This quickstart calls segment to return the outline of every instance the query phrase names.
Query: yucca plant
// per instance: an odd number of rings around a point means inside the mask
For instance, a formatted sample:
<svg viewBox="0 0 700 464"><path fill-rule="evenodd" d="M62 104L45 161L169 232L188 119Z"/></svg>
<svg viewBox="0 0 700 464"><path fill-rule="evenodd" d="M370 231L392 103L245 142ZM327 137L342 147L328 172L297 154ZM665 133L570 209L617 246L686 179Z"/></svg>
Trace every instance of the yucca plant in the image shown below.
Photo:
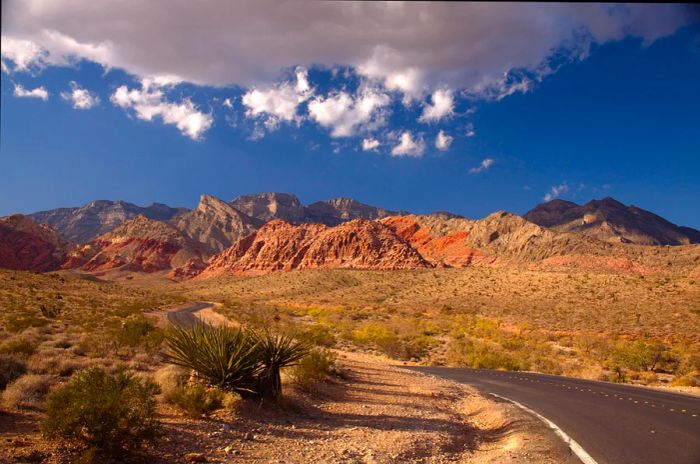
<svg viewBox="0 0 700 464"><path fill-rule="evenodd" d="M224 326L215 327L199 322L191 328L172 326L166 334L165 339L167 349L166 354L168 362L188 368L193 370L208 383L226 391L231 391L244 395L256 394L256 380L263 366L261 362L255 340L242 330Z"/></svg>
<svg viewBox="0 0 700 464"><path fill-rule="evenodd" d="M261 397L276 398L281 395L281 379L280 372L281 368L294 365L309 353L310 347L307 343L299 342L290 336L261 332L251 331L251 338L254 342L254 347L257 357L261 363L261 368L258 374L256 390Z"/></svg>

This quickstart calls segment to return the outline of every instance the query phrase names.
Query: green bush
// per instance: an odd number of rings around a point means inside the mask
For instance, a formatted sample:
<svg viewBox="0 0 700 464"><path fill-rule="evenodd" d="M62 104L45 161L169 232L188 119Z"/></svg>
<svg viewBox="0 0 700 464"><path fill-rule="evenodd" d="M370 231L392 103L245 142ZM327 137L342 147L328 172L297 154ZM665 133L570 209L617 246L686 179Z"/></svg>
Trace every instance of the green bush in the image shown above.
<svg viewBox="0 0 700 464"><path fill-rule="evenodd" d="M303 341L311 345L327 347L333 347L336 343L336 338L331 328L325 325L319 324L315 324L302 329L296 330L293 334L296 339Z"/></svg>
<svg viewBox="0 0 700 464"><path fill-rule="evenodd" d="M368 345L373 346L390 357L401 358L405 357L405 349L400 339L392 332L378 323L368 322L352 333L352 340L361 345Z"/></svg>
<svg viewBox="0 0 700 464"><path fill-rule="evenodd" d="M147 348L157 348L161 343L163 339L163 333L159 330L155 328L151 322L144 318L133 318L123 322L117 331L116 338L119 345L131 347L144 346Z"/></svg>
<svg viewBox="0 0 700 464"><path fill-rule="evenodd" d="M308 390L327 379L327 377L335 372L335 366L336 356L329 350L312 350L309 354L300 360L299 363L291 368L290 374L295 383L301 387Z"/></svg>
<svg viewBox="0 0 700 464"><path fill-rule="evenodd" d="M526 362L511 355L493 343L463 338L452 341L448 349L448 361L452 364L459 366L489 369L501 369L517 371L522 370L527 370L529 367Z"/></svg>
<svg viewBox="0 0 700 464"><path fill-rule="evenodd" d="M208 389L200 384L195 384L191 386L176 387L167 394L166 401L176 407L190 417L197 418L207 414L223 406L224 393L217 389Z"/></svg>
<svg viewBox="0 0 700 464"><path fill-rule="evenodd" d="M41 425L41 430L46 437L81 444L104 454L116 456L132 451L147 441L153 441L159 436L161 429L156 416L156 404L155 395L160 391L156 384L148 380L142 381L129 371L121 369L111 376L99 367L91 367L78 373L63 387L50 394L47 399L46 418Z"/></svg>
<svg viewBox="0 0 700 464"><path fill-rule="evenodd" d="M25 362L18 359L13 355L0 354L0 389L5 389L7 385L24 374L27 369Z"/></svg>
<svg viewBox="0 0 700 464"><path fill-rule="evenodd" d="M613 354L613 361L616 366L641 371L652 371L656 369L665 361L667 361L668 348L662 344L657 342L646 342L642 340L638 340L633 342L621 342L616 348Z"/></svg>

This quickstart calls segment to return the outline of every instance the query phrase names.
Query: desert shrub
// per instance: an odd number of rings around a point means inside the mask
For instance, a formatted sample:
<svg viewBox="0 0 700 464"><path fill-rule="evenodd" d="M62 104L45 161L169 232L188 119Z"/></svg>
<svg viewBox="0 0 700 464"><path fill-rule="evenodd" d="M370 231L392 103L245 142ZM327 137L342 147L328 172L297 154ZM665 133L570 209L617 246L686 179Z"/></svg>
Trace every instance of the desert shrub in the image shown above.
<svg viewBox="0 0 700 464"><path fill-rule="evenodd" d="M108 455L119 455L134 450L144 442L155 440L160 432L160 425L156 417L156 406L155 395L160 391L156 384L147 380L142 381L132 373L124 369L120 369L112 376L99 367L93 366L76 374L65 386L51 393L47 399L46 410L47 415L41 426L42 431L46 437L80 444Z"/></svg>
<svg viewBox="0 0 700 464"><path fill-rule="evenodd" d="M49 320L45 318L41 318L33 316L10 316L5 322L5 326L8 331L15 333L17 333L31 327L43 327L49 324Z"/></svg>
<svg viewBox="0 0 700 464"><path fill-rule="evenodd" d="M13 354L25 356L27 357L32 355L36 350L36 345L30 341L23 338L13 340L9 340L0 345L0 354Z"/></svg>
<svg viewBox="0 0 700 464"><path fill-rule="evenodd" d="M452 340L448 348L447 358L449 363L454 365L466 367L490 369L501 369L518 371L529 369L527 363L510 355L494 344L478 340L474 340L466 338Z"/></svg>
<svg viewBox="0 0 700 464"><path fill-rule="evenodd" d="M633 342L620 342L613 353L613 359L614 365L634 370L649 371L655 370L660 364L666 360L668 349L665 345L657 342L647 342L642 340L638 340Z"/></svg>
<svg viewBox="0 0 700 464"><path fill-rule="evenodd" d="M27 368L26 363L12 355L0 354L0 389L5 389L7 385L27 372Z"/></svg>
<svg viewBox="0 0 700 464"><path fill-rule="evenodd" d="M116 339L119 345L131 347L143 346L149 349L158 347L163 339L163 333L156 329L151 322L144 318L132 318L123 322L117 331L116 335Z"/></svg>
<svg viewBox="0 0 700 464"><path fill-rule="evenodd" d="M695 375L691 374L687 374L674 378L672 385L678 386L700 387L700 376Z"/></svg>
<svg viewBox="0 0 700 464"><path fill-rule="evenodd" d="M336 343L336 338L331 328L325 325L319 324L315 324L305 328L294 331L293 334L296 339L305 342L310 345L328 347L333 347Z"/></svg>
<svg viewBox="0 0 700 464"><path fill-rule="evenodd" d="M363 325L352 333L352 340L361 345L369 345L374 347L391 357L400 358L405 356L405 351L400 339L392 332L378 323L370 322Z"/></svg>
<svg viewBox="0 0 700 464"><path fill-rule="evenodd" d="M240 394L270 397L278 397L281 393L281 384L280 369L293 365L308 353L308 345L288 336L242 329L234 329L227 326L214 327L200 323L191 328L172 327L166 335L167 359L170 363L194 370L206 382L223 390Z"/></svg>
<svg viewBox="0 0 700 464"><path fill-rule="evenodd" d="M185 328L174 326L166 333L165 338L167 349L166 356L169 363L194 370L204 380L210 384L226 391L233 391L243 394L249 394L255 391L255 378L261 366L254 346L246 332L240 329L234 329L227 326L214 327L204 324L197 324L190 328Z"/></svg>
<svg viewBox="0 0 700 464"><path fill-rule="evenodd" d="M293 366L309 353L309 346L285 335L273 334L269 332L251 332L249 336L254 347L254 352L260 364L256 382L256 392L261 396L275 398L281 396L281 379L280 370L285 367Z"/></svg>
<svg viewBox="0 0 700 464"><path fill-rule="evenodd" d="M207 388L200 384L195 384L190 386L183 386L174 388L168 395L167 401L176 407L190 417L197 418L223 407L224 393L216 388Z"/></svg>
<svg viewBox="0 0 700 464"><path fill-rule="evenodd" d="M53 319L57 317L61 313L62 309L61 307L57 305L47 306L42 304L40 307L41 314L46 318Z"/></svg>
<svg viewBox="0 0 700 464"><path fill-rule="evenodd" d="M168 402L171 394L178 388L185 386L190 376L189 372L187 369L174 365L169 365L160 369L155 373L154 378L155 381L160 387L162 395L165 401Z"/></svg>
<svg viewBox="0 0 700 464"><path fill-rule="evenodd" d="M429 350L438 344L437 340L434 337L426 335L420 335L407 339L404 344L405 356L408 359L414 358L419 359L428 354Z"/></svg>
<svg viewBox="0 0 700 464"><path fill-rule="evenodd" d="M36 408L40 407L53 382L51 377L46 375L34 375L30 374L18 378L7 386L2 396L4 407L15 409Z"/></svg>
<svg viewBox="0 0 700 464"><path fill-rule="evenodd" d="M327 379L327 377L335 372L335 366L336 356L329 350L312 350L308 355L301 359L297 365L293 366L290 370L290 375L296 384L305 389L310 389L319 383Z"/></svg>

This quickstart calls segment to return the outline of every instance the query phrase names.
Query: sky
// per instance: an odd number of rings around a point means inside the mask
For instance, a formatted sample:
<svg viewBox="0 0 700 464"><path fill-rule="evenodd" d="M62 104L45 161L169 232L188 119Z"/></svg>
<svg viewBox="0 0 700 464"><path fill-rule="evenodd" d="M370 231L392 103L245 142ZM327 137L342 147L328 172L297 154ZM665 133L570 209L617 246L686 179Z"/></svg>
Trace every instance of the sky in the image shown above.
<svg viewBox="0 0 700 464"><path fill-rule="evenodd" d="M304 203L344 196L387 208L422 213L445 210L477 219L502 209L521 214L544 201L560 198L580 203L608 196L655 212L677 224L700 228L700 27L698 10L684 5L560 4L481 4L310 2L141 1L9 0L2 3L2 57L0 118L0 215L82 205L96 199L126 200L141 205L157 202L194 208L203 192L228 200L240 194L270 191L295 193Z"/></svg>

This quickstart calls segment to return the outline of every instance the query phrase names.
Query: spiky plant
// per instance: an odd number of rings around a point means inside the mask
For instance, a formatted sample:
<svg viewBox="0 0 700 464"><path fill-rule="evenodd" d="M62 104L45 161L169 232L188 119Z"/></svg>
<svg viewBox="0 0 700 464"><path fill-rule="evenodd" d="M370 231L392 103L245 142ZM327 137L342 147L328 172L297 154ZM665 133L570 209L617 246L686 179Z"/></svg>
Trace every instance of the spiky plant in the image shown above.
<svg viewBox="0 0 700 464"><path fill-rule="evenodd" d="M255 394L256 379L262 367L255 341L242 330L224 326L215 327L199 322L190 328L172 326L165 336L165 340L167 349L166 354L168 362L192 369L207 382L224 390L231 391L244 395Z"/></svg>
<svg viewBox="0 0 700 464"><path fill-rule="evenodd" d="M310 347L307 343L300 342L289 336L264 332L251 331L251 338L254 342L256 354L262 365L257 377L257 391L260 396L271 398L278 398L281 394L281 379L280 372L281 368L294 365L309 353Z"/></svg>

